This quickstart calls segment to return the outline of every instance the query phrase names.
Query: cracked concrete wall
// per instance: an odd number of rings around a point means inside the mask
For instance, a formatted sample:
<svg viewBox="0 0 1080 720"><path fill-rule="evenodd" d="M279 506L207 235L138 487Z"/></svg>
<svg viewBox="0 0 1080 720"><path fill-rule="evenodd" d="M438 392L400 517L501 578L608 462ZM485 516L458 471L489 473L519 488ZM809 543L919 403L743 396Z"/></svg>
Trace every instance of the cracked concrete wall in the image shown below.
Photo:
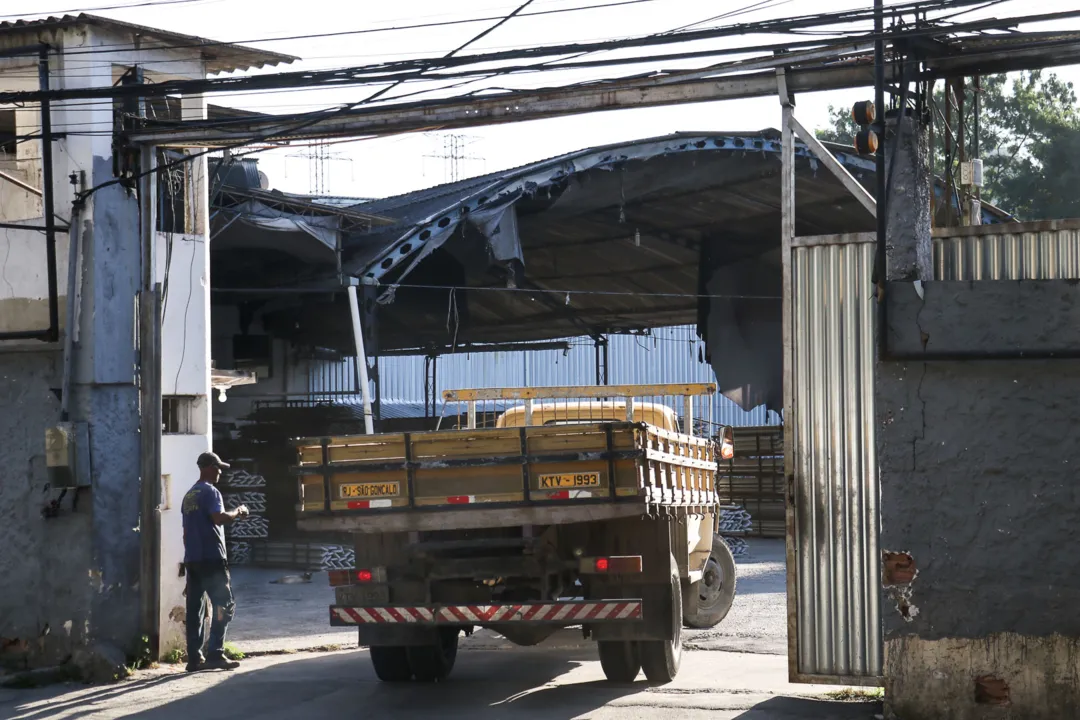
<svg viewBox="0 0 1080 720"><path fill-rule="evenodd" d="M0 461L0 578L0 634L5 640L0 651L0 666L20 668L32 663L48 664L62 661L85 640L90 618L91 577L90 546L86 541L91 529L91 508L87 501L60 517L45 520L40 511L57 493L49 492L44 449L45 429L59 418L59 398L50 390L60 386L61 354L54 350L14 351L7 349L0 353ZM70 507L71 494L65 500L65 509Z"/></svg>
<svg viewBox="0 0 1080 720"><path fill-rule="evenodd" d="M889 199L887 207L886 258L889 280L931 279L933 270L930 211L931 183L928 137L926 129L914 117L894 115L889 120L889 133L885 146L886 174L889 184Z"/></svg>
<svg viewBox="0 0 1080 720"><path fill-rule="evenodd" d="M75 364L83 371L76 377L81 409L91 424L93 533L93 569L100 583L93 597L93 631L95 639L107 641L130 653L134 651L139 635L140 515L140 476L139 393L136 374L136 301L141 279L138 204L134 194L116 184L98 191L94 196L92 231L86 239L84 304L81 316L86 319ZM97 156L94 163L94 177L111 177L111 160Z"/></svg>
<svg viewBox="0 0 1080 720"><path fill-rule="evenodd" d="M886 653L886 693L890 712L904 720L945 717L962 720L992 717L1031 718L1070 718L1080 706L1080 624L1080 554L1069 550L1080 519L1080 488L1073 477L1080 466L1080 436L1073 431L1080 419L1080 360L975 361L910 361L878 363L876 381L877 443L881 488L881 549L911 554L911 562L884 593L883 608ZM925 282L922 300L911 283L890 283L887 290L890 342L892 352L948 351L979 352L1028 349L1080 348L1080 286L1074 281Z"/></svg>
<svg viewBox="0 0 1080 720"><path fill-rule="evenodd" d="M94 641L112 644L131 656L139 645L140 551L140 484L139 395L136 380L135 319L140 270L137 200L128 191L116 186L98 191L89 207L83 235L82 303L74 354L70 409L72 420L89 422L90 488L65 493L58 517L42 518L41 508L60 493L48 489L44 455L45 428L59 422L63 358L55 345L18 347L0 344L0 467L4 467L0 491L0 569L5 582L0 592L0 636L7 638L0 660L17 665L39 665L65 661L79 645ZM94 176L111 177L111 161L98 157Z"/></svg>

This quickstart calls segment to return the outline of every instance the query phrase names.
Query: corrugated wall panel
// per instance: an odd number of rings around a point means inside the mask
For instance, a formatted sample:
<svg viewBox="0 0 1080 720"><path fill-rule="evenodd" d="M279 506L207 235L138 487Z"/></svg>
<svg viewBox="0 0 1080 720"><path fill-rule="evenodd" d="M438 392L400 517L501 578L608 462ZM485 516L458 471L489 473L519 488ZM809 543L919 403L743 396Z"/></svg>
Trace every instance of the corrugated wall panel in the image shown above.
<svg viewBox="0 0 1080 720"><path fill-rule="evenodd" d="M970 231L948 237L948 229L937 231L933 246L934 254L935 280L952 280L1080 279L1080 228L1070 227L1074 222L1064 221L1065 228L1044 229L1045 223L1036 223L1004 226L1009 232L995 233L987 226L985 234L971 235Z"/></svg>
<svg viewBox="0 0 1080 720"><path fill-rule="evenodd" d="M549 350L446 355L439 358L436 376L438 391L467 388L573 385L590 385L596 382L595 351L591 338L568 339L569 351ZM613 384L634 384L676 382L716 382L711 366L704 362L705 350L692 325L657 329L649 336L612 335L609 339L608 381ZM423 405L424 397L424 358L419 356L379 358L381 394L384 401ZM760 407L747 412L721 396L713 403L712 422L737 426L757 426L780 423L780 415ZM342 363L320 363L313 366L311 377L312 394L354 389L354 362L351 358Z"/></svg>
<svg viewBox="0 0 1080 720"><path fill-rule="evenodd" d="M870 281L874 250L873 243L853 242L793 248L791 260L792 284L792 468L795 476L794 529L798 673L808 676L847 676L873 678L881 675L880 594L878 585L877 500L879 495L875 465L873 387L873 287Z"/></svg>

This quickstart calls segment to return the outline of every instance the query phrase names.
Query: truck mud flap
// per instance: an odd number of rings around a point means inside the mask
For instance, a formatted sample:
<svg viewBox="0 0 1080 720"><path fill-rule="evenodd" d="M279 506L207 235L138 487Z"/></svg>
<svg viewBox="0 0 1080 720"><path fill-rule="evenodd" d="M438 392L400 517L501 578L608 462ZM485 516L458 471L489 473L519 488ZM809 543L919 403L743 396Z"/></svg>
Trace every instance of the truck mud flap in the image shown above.
<svg viewBox="0 0 1080 720"><path fill-rule="evenodd" d="M354 607L334 605L330 607L330 625L338 627L379 624L441 625L482 625L512 623L540 623L564 625L588 624L607 622L640 621L643 616L643 602L639 599L578 601L543 603L522 603L483 605L447 605Z"/></svg>

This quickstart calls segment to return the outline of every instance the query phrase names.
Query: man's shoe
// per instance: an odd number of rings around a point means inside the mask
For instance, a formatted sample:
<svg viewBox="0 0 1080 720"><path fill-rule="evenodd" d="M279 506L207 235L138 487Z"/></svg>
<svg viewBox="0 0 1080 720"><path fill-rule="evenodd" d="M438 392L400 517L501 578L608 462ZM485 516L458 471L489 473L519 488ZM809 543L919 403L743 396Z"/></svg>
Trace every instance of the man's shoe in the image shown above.
<svg viewBox="0 0 1080 720"><path fill-rule="evenodd" d="M199 671L205 667L202 663L188 663L186 666L186 672L190 673Z"/></svg>
<svg viewBox="0 0 1080 720"><path fill-rule="evenodd" d="M201 667L202 669L213 670L234 670L240 666L239 662L220 657L207 660Z"/></svg>

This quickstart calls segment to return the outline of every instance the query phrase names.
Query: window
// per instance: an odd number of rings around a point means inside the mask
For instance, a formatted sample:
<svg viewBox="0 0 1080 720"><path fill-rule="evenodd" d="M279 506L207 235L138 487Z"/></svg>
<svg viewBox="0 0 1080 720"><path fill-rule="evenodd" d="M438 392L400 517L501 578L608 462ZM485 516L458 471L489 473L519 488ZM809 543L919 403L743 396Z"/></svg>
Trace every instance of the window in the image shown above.
<svg viewBox="0 0 1080 720"><path fill-rule="evenodd" d="M16 113L14 109L5 109L0 111L0 160L10 160L15 158L17 150L17 133Z"/></svg>
<svg viewBox="0 0 1080 720"><path fill-rule="evenodd" d="M183 153L167 150L159 150L157 159L159 170L157 176L158 186L157 231L165 233L184 233L189 232L187 225L187 208L188 162L170 167L165 167L187 156Z"/></svg>
<svg viewBox="0 0 1080 720"><path fill-rule="evenodd" d="M205 433L204 410L204 398L197 396L164 396L162 400L162 434L201 434Z"/></svg>

